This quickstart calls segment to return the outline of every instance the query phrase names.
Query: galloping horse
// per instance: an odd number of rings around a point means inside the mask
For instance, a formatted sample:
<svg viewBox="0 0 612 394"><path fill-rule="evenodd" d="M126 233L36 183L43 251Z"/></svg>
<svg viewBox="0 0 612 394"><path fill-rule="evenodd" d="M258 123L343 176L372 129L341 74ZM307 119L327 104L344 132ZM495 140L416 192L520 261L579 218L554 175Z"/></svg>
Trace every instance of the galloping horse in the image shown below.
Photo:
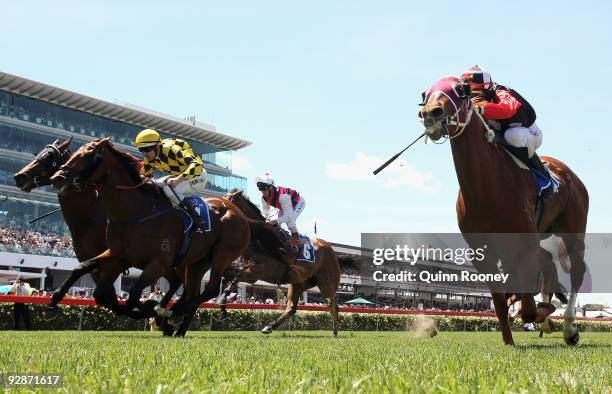
<svg viewBox="0 0 612 394"><path fill-rule="evenodd" d="M107 234L108 250L91 260L120 271L128 267L137 267L144 271L129 292L128 307L140 307L138 299L143 288L150 285L161 276L170 275L175 269L179 272L184 285L183 304L177 303L174 308L182 323L176 334L183 337L198 305L187 302L200 294L201 281L205 272L211 267L210 279L202 296L207 299L215 297L218 293L222 273L229 264L240 256L249 244L251 233L251 224L240 210L227 200L218 198L207 199L210 209L211 231L206 233L195 232L192 237L192 243L184 258L175 266L174 261L184 239L183 224L180 212L173 208L169 200L145 179L141 178L138 169L141 162L134 157L115 149L109 139L105 138L91 142L79 148L50 180L60 194L66 193L72 184L95 185L100 195L108 216ZM112 283L112 268L100 273L100 280L106 283ZM189 312L183 316L178 314L184 311Z"/></svg>
<svg viewBox="0 0 612 394"><path fill-rule="evenodd" d="M105 269L98 264L89 263L88 260L97 256L107 249L106 238L106 230L107 218L105 209L97 192L91 187L79 188L73 187L66 193L58 196L60 206L71 235L73 247L77 260L82 263L73 270L70 275L54 293L52 299L45 312L45 318L50 319L55 318L59 312L58 305L68 290L78 279L89 272L97 287L99 283L99 269ZM29 192L33 189L51 184L50 178L68 159L72 154L68 148L73 138L69 138L61 143L57 140L53 143L48 145L29 163L13 176L17 185L23 192ZM115 298L113 303L105 305L117 313L136 318L143 317L143 312L135 311L118 303ZM181 283L180 279L173 271L168 280L171 287L160 302L160 306L165 306Z"/></svg>
<svg viewBox="0 0 612 394"><path fill-rule="evenodd" d="M474 248L488 245L483 262L474 260L473 264L482 273L498 273L497 262L501 260L504 272L510 273L515 286L520 283L521 315L524 322L542 322L551 311L544 307L536 307L533 294L537 293L538 267L545 266L540 260L551 258L544 255L540 246L541 240L554 234L561 238L570 260L571 291L564 319L564 340L571 345L578 343L579 335L574 323L576 296L582 282L586 267L584 260L584 245L588 208L588 192L578 177L562 161L549 157L542 157L560 183L559 190L544 201L540 222L536 218L536 187L530 171L521 170L505 150L493 142L493 137L484 120L474 109L470 97L470 87L455 77L446 77L439 80L423 94L423 107L419 113L425 125L427 134L434 142L444 136L449 138L456 172L460 187L456 208L459 227L469 245ZM504 342L511 345L513 341L508 318L508 306L505 293L494 283L489 283Z"/></svg>
<svg viewBox="0 0 612 394"><path fill-rule="evenodd" d="M300 294L316 285L328 304L332 320L333 335L337 336L339 311L336 298L336 293L340 279L340 265L354 268L355 262L350 258L343 258L339 259L329 243L321 239L313 239L312 243L315 251L315 263L305 263L294 261L289 261L285 258L270 255L270 249L288 249L279 232L276 238L276 248L268 246L260 247L253 243L243 257L247 262L244 268L240 270L233 280L223 297L225 297L230 289L235 290L238 282L248 282L253 283L257 280L278 284L289 284L287 306L285 312L271 324L263 328L262 333L270 333L296 313ZM225 196L243 211L246 216L263 224L265 223L265 219L258 208L243 194L242 190L233 190ZM220 303L224 309L224 302Z"/></svg>

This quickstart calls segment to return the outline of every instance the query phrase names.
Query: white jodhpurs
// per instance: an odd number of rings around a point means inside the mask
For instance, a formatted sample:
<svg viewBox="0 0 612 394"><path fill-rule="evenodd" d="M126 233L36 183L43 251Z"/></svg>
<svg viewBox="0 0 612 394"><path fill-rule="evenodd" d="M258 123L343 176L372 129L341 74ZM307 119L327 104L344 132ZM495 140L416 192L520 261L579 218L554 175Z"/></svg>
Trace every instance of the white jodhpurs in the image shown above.
<svg viewBox="0 0 612 394"><path fill-rule="evenodd" d="M534 122L529 128L523 127L511 127L506 130L504 136L509 145L519 148L528 148L529 157L532 157L535 152L540 146L542 143L543 136L542 132Z"/></svg>
<svg viewBox="0 0 612 394"><path fill-rule="evenodd" d="M302 212L305 206L305 200L300 195L300 199L294 208L283 210L280 212L277 221L279 225L286 223L289 230L293 233L298 232L296 224L297 219Z"/></svg>
<svg viewBox="0 0 612 394"><path fill-rule="evenodd" d="M185 197L194 196L203 196L207 180L207 174L204 170L201 175L182 181L174 187L174 191L178 196L175 195L165 181L172 176L166 176L156 180L156 183L163 187L164 194L168 197L174 206L178 205Z"/></svg>

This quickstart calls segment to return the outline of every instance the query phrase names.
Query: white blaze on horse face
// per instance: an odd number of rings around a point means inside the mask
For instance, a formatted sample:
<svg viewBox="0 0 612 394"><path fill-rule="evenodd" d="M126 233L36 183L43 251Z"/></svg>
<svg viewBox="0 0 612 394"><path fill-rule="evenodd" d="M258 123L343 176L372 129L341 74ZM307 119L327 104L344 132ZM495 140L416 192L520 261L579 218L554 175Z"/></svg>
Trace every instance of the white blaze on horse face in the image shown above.
<svg viewBox="0 0 612 394"><path fill-rule="evenodd" d="M442 131L443 127L442 122L446 117L445 115L443 118L434 120L427 116L423 116L423 123L425 127L425 133L432 141L436 141L440 139L442 135ZM429 94L426 98L425 108L433 108L440 107L444 108L444 103L440 102L442 96L444 96L443 92L439 91L434 91L433 93ZM435 103L434 107L429 105L430 101L431 102ZM427 143L427 137L424 142ZM430 111L425 112L427 115Z"/></svg>

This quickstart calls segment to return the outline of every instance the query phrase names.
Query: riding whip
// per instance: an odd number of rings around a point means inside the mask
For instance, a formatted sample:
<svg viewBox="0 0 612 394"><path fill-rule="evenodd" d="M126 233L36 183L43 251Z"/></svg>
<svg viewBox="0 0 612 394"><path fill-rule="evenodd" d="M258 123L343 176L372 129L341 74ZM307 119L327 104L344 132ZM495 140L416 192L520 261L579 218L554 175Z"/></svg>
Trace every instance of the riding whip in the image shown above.
<svg viewBox="0 0 612 394"><path fill-rule="evenodd" d="M54 210L44 214L28 222L28 224L31 224L37 221L53 214L57 212L61 211L61 208L58 208Z"/></svg>
<svg viewBox="0 0 612 394"><path fill-rule="evenodd" d="M422 134L406 147L402 150L393 156L383 164L375 170L373 172L374 175L376 175L394 161L404 152L420 139L427 134L424 131Z"/></svg>

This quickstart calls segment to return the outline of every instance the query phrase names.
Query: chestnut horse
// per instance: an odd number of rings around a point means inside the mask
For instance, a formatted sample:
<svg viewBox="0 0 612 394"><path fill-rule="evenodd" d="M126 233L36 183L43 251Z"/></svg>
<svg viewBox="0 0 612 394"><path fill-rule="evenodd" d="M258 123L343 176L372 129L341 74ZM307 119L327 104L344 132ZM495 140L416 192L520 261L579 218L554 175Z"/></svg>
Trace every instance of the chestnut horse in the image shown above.
<svg viewBox="0 0 612 394"><path fill-rule="evenodd" d="M520 169L506 151L493 141L493 136L483 118L474 110L470 97L469 85L454 77L446 77L439 80L423 94L423 107L419 113L426 128L427 135L435 142L444 136L450 139L454 164L460 188L456 206L459 227L469 245L475 248L488 245L483 261L473 261L475 268L484 273L497 273L500 259L504 272L510 274L512 293L520 287L521 317L524 322L542 322L551 312L550 308L536 306L533 295L537 292L538 268L545 265L540 260L550 258L543 254L539 241L553 234L560 237L569 256L571 284L570 296L564 318L564 338L567 344L577 344L579 336L575 323L576 296L581 286L586 268L584 260L584 245L588 208L588 192L578 177L562 161L549 157L543 157L552 172L560 182L559 190L544 201L540 222L536 218L536 186L530 172ZM508 344L514 344L508 318L508 305L505 292L495 283L489 283L504 342ZM555 289L548 289L548 294Z"/></svg>
<svg viewBox="0 0 612 394"><path fill-rule="evenodd" d="M52 299L45 312L45 318L50 319L55 318L59 312L58 304L63 298L70 287L81 277L90 272L97 290L94 294L101 304L120 314L136 318L144 317L142 312L133 310L118 303L116 298L100 296L109 291L114 294L114 288L98 282L99 270L106 268L88 261L107 250L106 235L107 215L101 199L97 192L91 187L80 188L72 187L69 191L58 196L60 206L71 235L73 248L77 259L82 262L72 271L70 275L54 293ZM73 138L69 138L61 143L57 140L53 143L46 146L36 156L33 160L14 175L16 186L25 192L29 192L33 189L51 184L50 178L68 159L72 154L68 148ZM164 307L181 284L181 280L173 271L167 279L171 287L159 304ZM112 302L103 304L107 300ZM120 271L115 274L120 275Z"/></svg>
<svg viewBox="0 0 612 394"><path fill-rule="evenodd" d="M108 250L91 260L102 264L108 268L100 273L100 281L111 284L115 277L111 272L135 266L143 270L141 276L129 291L128 307L141 309L138 299L143 288L150 285L161 276L171 275L175 268L179 273L184 285L183 301L174 306L174 318L180 317L181 326L175 335L184 336L198 304L189 301L200 294L201 281L205 272L211 268L210 280L201 298L208 299L218 296L222 273L229 264L240 256L249 244L251 233L251 224L240 210L227 200L218 198L206 199L210 209L211 231L206 233L195 232L192 237L192 243L184 258L174 267L174 260L183 242L183 224L180 212L173 208L166 196L141 177L138 170L141 161L130 155L116 150L109 139L105 138L91 142L79 148L50 180L60 194L66 193L73 184L96 186L108 214L107 236Z"/></svg>
<svg viewBox="0 0 612 394"><path fill-rule="evenodd" d="M278 327L296 313L300 295L305 291L317 285L327 303L332 317L332 325L333 335L337 337L338 327L338 316L339 312L336 295L340 279L340 266L356 267L356 263L351 257L339 259L329 243L321 239L313 239L312 244L315 251L315 263L308 263L295 261L295 256L274 256L270 254L270 249L283 250L291 250L280 233L280 228L265 224L278 234L275 238L276 248L269 246L270 242L264 248L252 242L250 247L243 256L246 261L245 265L236 275L220 301L222 309L225 307L223 299L231 291L236 291L237 282L246 282L253 283L258 280L276 284L289 284L288 293L288 302L285 312L271 324L263 328L262 332L268 334ZM243 194L242 190L233 190L225 196L243 211L246 216L263 224L265 220L259 209Z"/></svg>

